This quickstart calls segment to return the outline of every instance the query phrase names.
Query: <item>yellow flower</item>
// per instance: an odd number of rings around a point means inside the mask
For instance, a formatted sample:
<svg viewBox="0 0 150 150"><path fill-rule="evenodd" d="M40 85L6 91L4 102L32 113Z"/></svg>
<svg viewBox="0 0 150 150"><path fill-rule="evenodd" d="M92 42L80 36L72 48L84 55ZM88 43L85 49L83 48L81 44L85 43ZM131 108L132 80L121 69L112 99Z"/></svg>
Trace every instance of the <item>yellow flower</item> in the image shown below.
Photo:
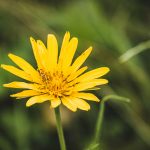
<svg viewBox="0 0 150 150"><path fill-rule="evenodd" d="M29 63L22 58L18 56L12 54L8 54L8 56L19 68L13 66L7 65L2 64L1 67L6 70L15 75L28 81L28 83L24 82L15 81L4 85L6 87L13 88L26 89L16 94L12 94L11 97L15 97L18 99L30 97L26 104L27 108L28 107L36 103L40 103L44 102L48 100L50 101L50 105L53 109L61 104L61 103L71 110L76 112L77 108L86 111L90 109L90 105L84 100L96 101L94 102L99 102L99 100L94 94L86 92L85 91L100 89L97 86L108 83L108 80L99 78L106 74L110 69L106 67L102 67L83 73L87 70L88 66L81 67L82 65L90 54L92 50L92 47L90 47L84 52L73 62L73 58L78 44L78 40L75 36L70 40L70 33L66 32L64 36L59 56L58 55L58 44L56 38L53 34L49 34L47 38L47 49L41 40L36 41L31 37L30 39L32 46L35 59L37 63L37 70L32 67Z"/></svg>

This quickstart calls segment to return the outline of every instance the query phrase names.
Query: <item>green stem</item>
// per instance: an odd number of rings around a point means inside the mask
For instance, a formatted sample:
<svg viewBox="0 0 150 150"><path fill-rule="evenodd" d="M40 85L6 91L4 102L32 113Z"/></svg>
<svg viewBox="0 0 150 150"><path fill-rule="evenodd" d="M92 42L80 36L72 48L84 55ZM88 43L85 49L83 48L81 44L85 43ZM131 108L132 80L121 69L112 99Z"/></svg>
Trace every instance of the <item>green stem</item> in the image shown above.
<svg viewBox="0 0 150 150"><path fill-rule="evenodd" d="M102 127L102 123L104 114L105 106L104 101L102 101L100 105L100 108L97 121L95 129L95 132L93 140L86 150L101 150L99 140L100 135L101 131L100 133Z"/></svg>
<svg viewBox="0 0 150 150"><path fill-rule="evenodd" d="M94 143L97 143L99 140L100 135L101 131L100 133L102 127L102 123L104 114L105 106L103 100L100 105L100 112L99 110L98 118L95 131L95 137L94 135L95 138Z"/></svg>
<svg viewBox="0 0 150 150"><path fill-rule="evenodd" d="M55 109L55 114L56 120L57 130L59 138L59 139L61 150L66 150L65 140L64 137L63 130L61 122L61 119L59 107L58 107L56 108Z"/></svg>
<svg viewBox="0 0 150 150"><path fill-rule="evenodd" d="M99 140L102 126L103 118L105 109L105 105L103 100L100 105L100 110L98 115L98 119L96 124L95 131L94 139L92 143L89 148L89 150L95 150L99 149L100 150L101 149L100 146Z"/></svg>
<svg viewBox="0 0 150 150"><path fill-rule="evenodd" d="M122 102L128 103L131 101L127 98L115 95L107 95L109 96L105 96L102 100L100 104L100 108L98 116L98 119L96 124L94 137L93 140L86 150L101 150L100 142L99 141L101 133L102 124L105 108L105 102L109 101L107 100L112 100L116 101L115 100L119 102L119 101Z"/></svg>
<svg viewBox="0 0 150 150"><path fill-rule="evenodd" d="M97 122L95 130L95 134L94 138L95 136L94 143L97 143L99 140L100 135L101 131L103 118L104 114L105 106L105 102L107 102L107 101L112 99L112 100L116 101L114 100L118 101L128 103L131 101L127 98L115 95L107 95L109 96L105 96L102 100L100 105L100 109Z"/></svg>

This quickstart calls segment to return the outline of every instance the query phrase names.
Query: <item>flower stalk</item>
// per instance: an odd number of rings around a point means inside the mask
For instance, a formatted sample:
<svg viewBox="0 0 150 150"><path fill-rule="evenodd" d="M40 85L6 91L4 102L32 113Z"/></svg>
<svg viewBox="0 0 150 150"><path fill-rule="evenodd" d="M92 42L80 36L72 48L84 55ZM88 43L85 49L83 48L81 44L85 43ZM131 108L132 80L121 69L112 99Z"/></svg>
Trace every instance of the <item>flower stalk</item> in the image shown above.
<svg viewBox="0 0 150 150"><path fill-rule="evenodd" d="M55 112L56 122L57 130L59 139L61 150L66 150L66 146L64 137L62 125L61 120L60 110L58 106L56 109L55 107Z"/></svg>

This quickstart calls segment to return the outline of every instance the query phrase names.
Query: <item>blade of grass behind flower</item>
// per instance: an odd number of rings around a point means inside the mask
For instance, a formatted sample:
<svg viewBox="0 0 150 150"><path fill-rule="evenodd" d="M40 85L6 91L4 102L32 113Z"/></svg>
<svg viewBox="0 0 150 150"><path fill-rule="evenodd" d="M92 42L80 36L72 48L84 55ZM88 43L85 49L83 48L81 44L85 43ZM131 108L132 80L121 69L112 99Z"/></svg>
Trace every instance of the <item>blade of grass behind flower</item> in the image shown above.
<svg viewBox="0 0 150 150"><path fill-rule="evenodd" d="M128 50L122 55L119 57L119 61L122 63L124 63L131 59L133 57L146 50L150 48L150 40L149 40L145 42L143 42L132 48Z"/></svg>

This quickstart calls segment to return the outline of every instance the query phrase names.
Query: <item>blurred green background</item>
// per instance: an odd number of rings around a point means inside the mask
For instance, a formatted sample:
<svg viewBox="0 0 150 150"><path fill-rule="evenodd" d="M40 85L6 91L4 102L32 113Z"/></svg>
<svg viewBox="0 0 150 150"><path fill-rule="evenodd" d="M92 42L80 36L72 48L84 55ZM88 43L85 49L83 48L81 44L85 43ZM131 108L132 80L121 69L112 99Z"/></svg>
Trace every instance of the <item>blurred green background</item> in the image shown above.
<svg viewBox="0 0 150 150"><path fill-rule="evenodd" d="M111 102L106 104L106 108L100 142L104 150L149 150L150 148L150 59L150 5L150 1L146 0L112 0L60 0L0 0L0 63L13 64L6 55L10 52L22 57L29 61L30 63L35 64L29 40L29 36L43 40L46 44L46 38L48 33L55 33L60 45L62 40L63 36L66 31L70 31L72 36L77 36L79 39L79 44L76 56L78 55L91 45L95 48L93 52L86 63L90 69L102 66L107 66L111 68L111 72L106 76L110 81L109 85L104 87L95 93L99 98L111 94L116 94L131 99L131 103L127 106L121 103ZM48 101L40 105L35 105L30 108L25 107L26 100L16 100L9 97L9 94L17 92L13 90L4 88L1 85L18 79L18 78L1 69L0 76L0 150L59 150L59 144L52 110L49 110ZM88 112L78 111L77 113L73 113L65 108L61 108L65 136L68 150L81 150L85 148L92 139L99 110L99 104L91 102L91 110Z"/></svg>

